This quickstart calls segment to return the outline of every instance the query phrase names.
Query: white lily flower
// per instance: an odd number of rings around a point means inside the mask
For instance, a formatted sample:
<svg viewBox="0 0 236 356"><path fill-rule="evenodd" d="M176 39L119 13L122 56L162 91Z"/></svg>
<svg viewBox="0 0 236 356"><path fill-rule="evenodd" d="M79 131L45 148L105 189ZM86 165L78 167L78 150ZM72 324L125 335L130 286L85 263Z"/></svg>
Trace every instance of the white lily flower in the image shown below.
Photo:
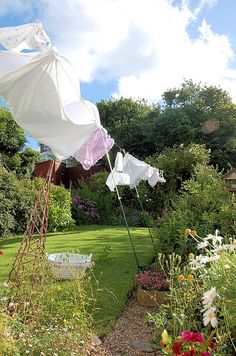
<svg viewBox="0 0 236 356"><path fill-rule="evenodd" d="M231 244L227 245L229 246L228 249L230 251L234 251L236 248L236 243ZM236 241L236 240L235 239L235 241Z"/></svg>
<svg viewBox="0 0 236 356"><path fill-rule="evenodd" d="M208 244L209 244L207 240L204 241L197 244L197 249L202 249L208 246Z"/></svg>
<svg viewBox="0 0 236 356"><path fill-rule="evenodd" d="M214 287L212 288L208 291L203 294L203 299L202 297L203 302L202 302L204 307L202 311L204 311L210 308L213 302L213 301L217 295L216 288Z"/></svg>
<svg viewBox="0 0 236 356"><path fill-rule="evenodd" d="M208 262L214 262L219 260L220 258L220 256L216 254L215 255L208 257L207 263Z"/></svg>
<svg viewBox="0 0 236 356"><path fill-rule="evenodd" d="M196 256L196 261L199 263L206 264L208 260L208 256L203 255L200 255Z"/></svg>
<svg viewBox="0 0 236 356"><path fill-rule="evenodd" d="M208 325L208 323L211 323L211 325L214 329L216 327L218 323L217 319L215 315L215 312L216 308L212 307L209 308L209 309L204 312L203 316L203 320L204 326Z"/></svg>
<svg viewBox="0 0 236 356"><path fill-rule="evenodd" d="M208 261L208 256L201 255L197 255L199 256L196 256L196 258L190 261L190 266L192 270L195 270L200 269L205 267L205 265Z"/></svg>
<svg viewBox="0 0 236 356"><path fill-rule="evenodd" d="M213 247L214 246L218 243L217 242L221 245L223 239L224 238L218 235L219 234L219 230L216 230L215 233L215 235L210 234L208 235L207 236L204 240L212 240Z"/></svg>
<svg viewBox="0 0 236 356"><path fill-rule="evenodd" d="M228 248L230 247L227 247L231 245L222 244L224 245L220 245L216 247L214 247L216 248L212 250L212 252L217 254L218 253L224 252L230 249Z"/></svg>

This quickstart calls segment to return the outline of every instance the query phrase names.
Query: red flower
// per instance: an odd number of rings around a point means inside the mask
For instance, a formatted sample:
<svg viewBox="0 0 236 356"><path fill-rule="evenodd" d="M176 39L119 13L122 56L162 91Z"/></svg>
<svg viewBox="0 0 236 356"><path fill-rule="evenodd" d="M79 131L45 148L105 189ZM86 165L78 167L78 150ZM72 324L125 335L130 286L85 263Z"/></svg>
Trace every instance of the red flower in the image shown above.
<svg viewBox="0 0 236 356"><path fill-rule="evenodd" d="M196 354L196 350L192 348L189 352L183 352L182 356L195 356Z"/></svg>
<svg viewBox="0 0 236 356"><path fill-rule="evenodd" d="M210 348L214 351L217 350L217 346L218 345L214 344L211 340L208 344Z"/></svg>
<svg viewBox="0 0 236 356"><path fill-rule="evenodd" d="M181 356L182 345L176 342L173 344L173 351L175 356L181 355L179 356Z"/></svg>
<svg viewBox="0 0 236 356"><path fill-rule="evenodd" d="M0 255L3 255L4 254L3 251L0 250Z"/></svg>
<svg viewBox="0 0 236 356"><path fill-rule="evenodd" d="M182 332L181 335L183 342L188 342L192 343L197 342L201 344L204 344L205 341L201 334L197 332L191 332L186 330Z"/></svg>

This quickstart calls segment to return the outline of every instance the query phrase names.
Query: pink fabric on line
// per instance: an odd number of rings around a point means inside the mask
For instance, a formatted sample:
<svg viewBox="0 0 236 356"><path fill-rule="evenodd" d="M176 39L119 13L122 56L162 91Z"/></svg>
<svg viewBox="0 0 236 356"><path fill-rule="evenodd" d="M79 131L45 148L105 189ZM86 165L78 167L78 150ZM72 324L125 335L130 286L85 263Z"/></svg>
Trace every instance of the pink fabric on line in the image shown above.
<svg viewBox="0 0 236 356"><path fill-rule="evenodd" d="M112 148L114 144L114 140L107 132L104 128L98 128L90 137L73 156L80 162L85 170L89 170L94 164L106 154L106 151L108 151Z"/></svg>

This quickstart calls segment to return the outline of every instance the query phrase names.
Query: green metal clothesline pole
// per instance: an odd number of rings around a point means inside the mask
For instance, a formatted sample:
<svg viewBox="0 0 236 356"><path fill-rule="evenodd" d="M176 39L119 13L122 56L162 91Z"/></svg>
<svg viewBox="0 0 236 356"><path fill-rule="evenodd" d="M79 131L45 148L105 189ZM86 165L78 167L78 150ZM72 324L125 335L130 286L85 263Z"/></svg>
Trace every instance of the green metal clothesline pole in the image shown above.
<svg viewBox="0 0 236 356"><path fill-rule="evenodd" d="M147 220L147 216L142 203L136 184L134 184L135 192L136 190L136 195L138 199L141 209L144 215L145 222L148 229L151 240L154 248L154 251L156 254L157 250L154 240L149 224ZM129 164L129 161L127 160L128 167L130 172L131 176L133 176L133 174ZM123 149L122 149L125 156L126 152L124 149Z"/></svg>
<svg viewBox="0 0 236 356"><path fill-rule="evenodd" d="M132 248L135 259L137 266L138 270L141 269L135 249L133 241L128 224L126 216L123 205L121 199L123 199L119 196L118 198L120 206L122 212L123 218L125 222L126 227L130 241Z"/></svg>
<svg viewBox="0 0 236 356"><path fill-rule="evenodd" d="M143 206L138 190L136 186L135 185L136 194L142 211L144 215L145 222L148 229L151 240L154 248L154 252L156 253L157 252L157 248L156 245L154 241L153 235L151 231L151 229L147 220L147 217L146 212L143 207Z"/></svg>
<svg viewBox="0 0 236 356"><path fill-rule="evenodd" d="M106 151L106 155L110 169L112 176L114 182L115 188L120 206L123 217L128 234L132 248L135 259L136 265L137 265L137 269L139 270L141 269L135 249L134 243L131 235L128 223L124 209L121 199L122 199L119 193L119 191L115 183L115 181L112 172L112 168L110 159L107 149Z"/></svg>

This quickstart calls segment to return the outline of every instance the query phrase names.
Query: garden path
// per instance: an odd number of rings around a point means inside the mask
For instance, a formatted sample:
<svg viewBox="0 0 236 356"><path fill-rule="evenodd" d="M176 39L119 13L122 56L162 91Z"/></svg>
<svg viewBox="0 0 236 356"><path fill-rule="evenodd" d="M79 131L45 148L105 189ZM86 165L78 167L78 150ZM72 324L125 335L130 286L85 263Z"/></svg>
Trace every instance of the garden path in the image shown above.
<svg viewBox="0 0 236 356"><path fill-rule="evenodd" d="M139 306L137 303L135 293L130 299L127 304L120 316L115 327L104 339L100 346L95 347L94 354L101 356L149 356L163 355L159 352L145 352L140 350L134 346L135 342L143 340L147 342L152 340L154 336L153 327L145 321L147 312L152 312L154 308Z"/></svg>

